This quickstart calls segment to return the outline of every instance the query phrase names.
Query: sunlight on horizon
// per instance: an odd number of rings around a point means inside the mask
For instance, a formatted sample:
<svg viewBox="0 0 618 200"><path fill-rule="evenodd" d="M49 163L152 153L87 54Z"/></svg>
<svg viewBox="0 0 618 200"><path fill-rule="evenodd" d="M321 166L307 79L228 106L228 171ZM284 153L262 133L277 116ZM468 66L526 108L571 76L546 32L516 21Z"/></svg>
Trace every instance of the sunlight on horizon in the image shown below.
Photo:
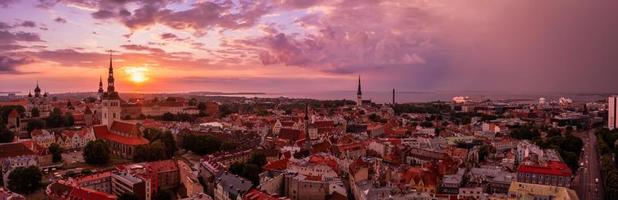
<svg viewBox="0 0 618 200"><path fill-rule="evenodd" d="M129 81L130 81L136 84L142 84L150 79L149 74L149 68L145 67L125 67L124 70L125 73L128 77Z"/></svg>

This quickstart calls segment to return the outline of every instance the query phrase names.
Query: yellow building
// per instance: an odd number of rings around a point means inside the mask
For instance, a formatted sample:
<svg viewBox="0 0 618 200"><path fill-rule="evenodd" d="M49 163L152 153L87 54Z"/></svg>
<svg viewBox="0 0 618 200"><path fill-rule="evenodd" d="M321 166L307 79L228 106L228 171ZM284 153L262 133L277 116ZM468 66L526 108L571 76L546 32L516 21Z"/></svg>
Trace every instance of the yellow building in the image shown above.
<svg viewBox="0 0 618 200"><path fill-rule="evenodd" d="M553 186L536 184L525 183L519 182L512 182L509 189L508 198L510 200L545 199L550 200L579 200L578 196L574 190L564 187Z"/></svg>

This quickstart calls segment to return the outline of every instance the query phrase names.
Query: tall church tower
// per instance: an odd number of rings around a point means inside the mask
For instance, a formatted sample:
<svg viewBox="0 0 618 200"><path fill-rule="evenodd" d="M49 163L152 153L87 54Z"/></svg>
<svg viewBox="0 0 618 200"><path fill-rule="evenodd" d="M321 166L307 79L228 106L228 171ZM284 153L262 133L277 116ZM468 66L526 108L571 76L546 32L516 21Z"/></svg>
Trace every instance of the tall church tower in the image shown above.
<svg viewBox="0 0 618 200"><path fill-rule="evenodd" d="M112 123L116 120L120 120L121 110L120 103L120 99L118 94L115 90L113 73L112 58L111 51L110 54L110 59L109 68L108 83L107 92L103 94L101 112L102 110L102 118L101 122L109 128L111 128Z"/></svg>
<svg viewBox="0 0 618 200"><path fill-rule="evenodd" d="M100 77L99 88L97 93L98 97L98 99L100 102L103 98L104 92L102 80L102 77Z"/></svg>
<svg viewBox="0 0 618 200"><path fill-rule="evenodd" d="M360 76L359 75L358 82L357 97L357 106L361 106L362 104L362 99L361 84Z"/></svg>

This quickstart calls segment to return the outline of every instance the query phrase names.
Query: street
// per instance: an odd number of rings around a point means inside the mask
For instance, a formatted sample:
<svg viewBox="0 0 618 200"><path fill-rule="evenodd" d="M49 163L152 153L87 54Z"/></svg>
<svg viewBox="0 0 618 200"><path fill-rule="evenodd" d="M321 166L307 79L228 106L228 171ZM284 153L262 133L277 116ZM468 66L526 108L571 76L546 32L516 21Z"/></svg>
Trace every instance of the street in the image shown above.
<svg viewBox="0 0 618 200"><path fill-rule="evenodd" d="M594 135L594 130L590 130L585 133L579 134L574 134L583 140L584 144L583 151L580 156L580 167L576 174L573 186L576 191L581 199L591 200L596 199L603 199L603 189L601 184L602 180L600 173L601 169L600 168L599 158L596 147L597 141L596 135Z"/></svg>

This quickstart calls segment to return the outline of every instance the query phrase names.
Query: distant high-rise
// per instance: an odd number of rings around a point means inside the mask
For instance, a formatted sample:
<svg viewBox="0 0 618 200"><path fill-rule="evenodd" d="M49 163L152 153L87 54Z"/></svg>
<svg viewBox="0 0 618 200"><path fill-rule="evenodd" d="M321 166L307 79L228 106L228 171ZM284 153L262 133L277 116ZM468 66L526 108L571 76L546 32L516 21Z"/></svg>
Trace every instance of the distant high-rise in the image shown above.
<svg viewBox="0 0 618 200"><path fill-rule="evenodd" d="M357 97L357 105L360 106L362 105L362 99L361 84L360 75L358 78L358 82Z"/></svg>
<svg viewBox="0 0 618 200"><path fill-rule="evenodd" d="M395 98L395 90L393 87L392 94L392 104L394 107L396 103Z"/></svg>
<svg viewBox="0 0 618 200"><path fill-rule="evenodd" d="M618 119L617 114L618 114L617 110L618 96L614 95L616 96L610 96L608 99L608 129L612 130L616 128L618 123Z"/></svg>

